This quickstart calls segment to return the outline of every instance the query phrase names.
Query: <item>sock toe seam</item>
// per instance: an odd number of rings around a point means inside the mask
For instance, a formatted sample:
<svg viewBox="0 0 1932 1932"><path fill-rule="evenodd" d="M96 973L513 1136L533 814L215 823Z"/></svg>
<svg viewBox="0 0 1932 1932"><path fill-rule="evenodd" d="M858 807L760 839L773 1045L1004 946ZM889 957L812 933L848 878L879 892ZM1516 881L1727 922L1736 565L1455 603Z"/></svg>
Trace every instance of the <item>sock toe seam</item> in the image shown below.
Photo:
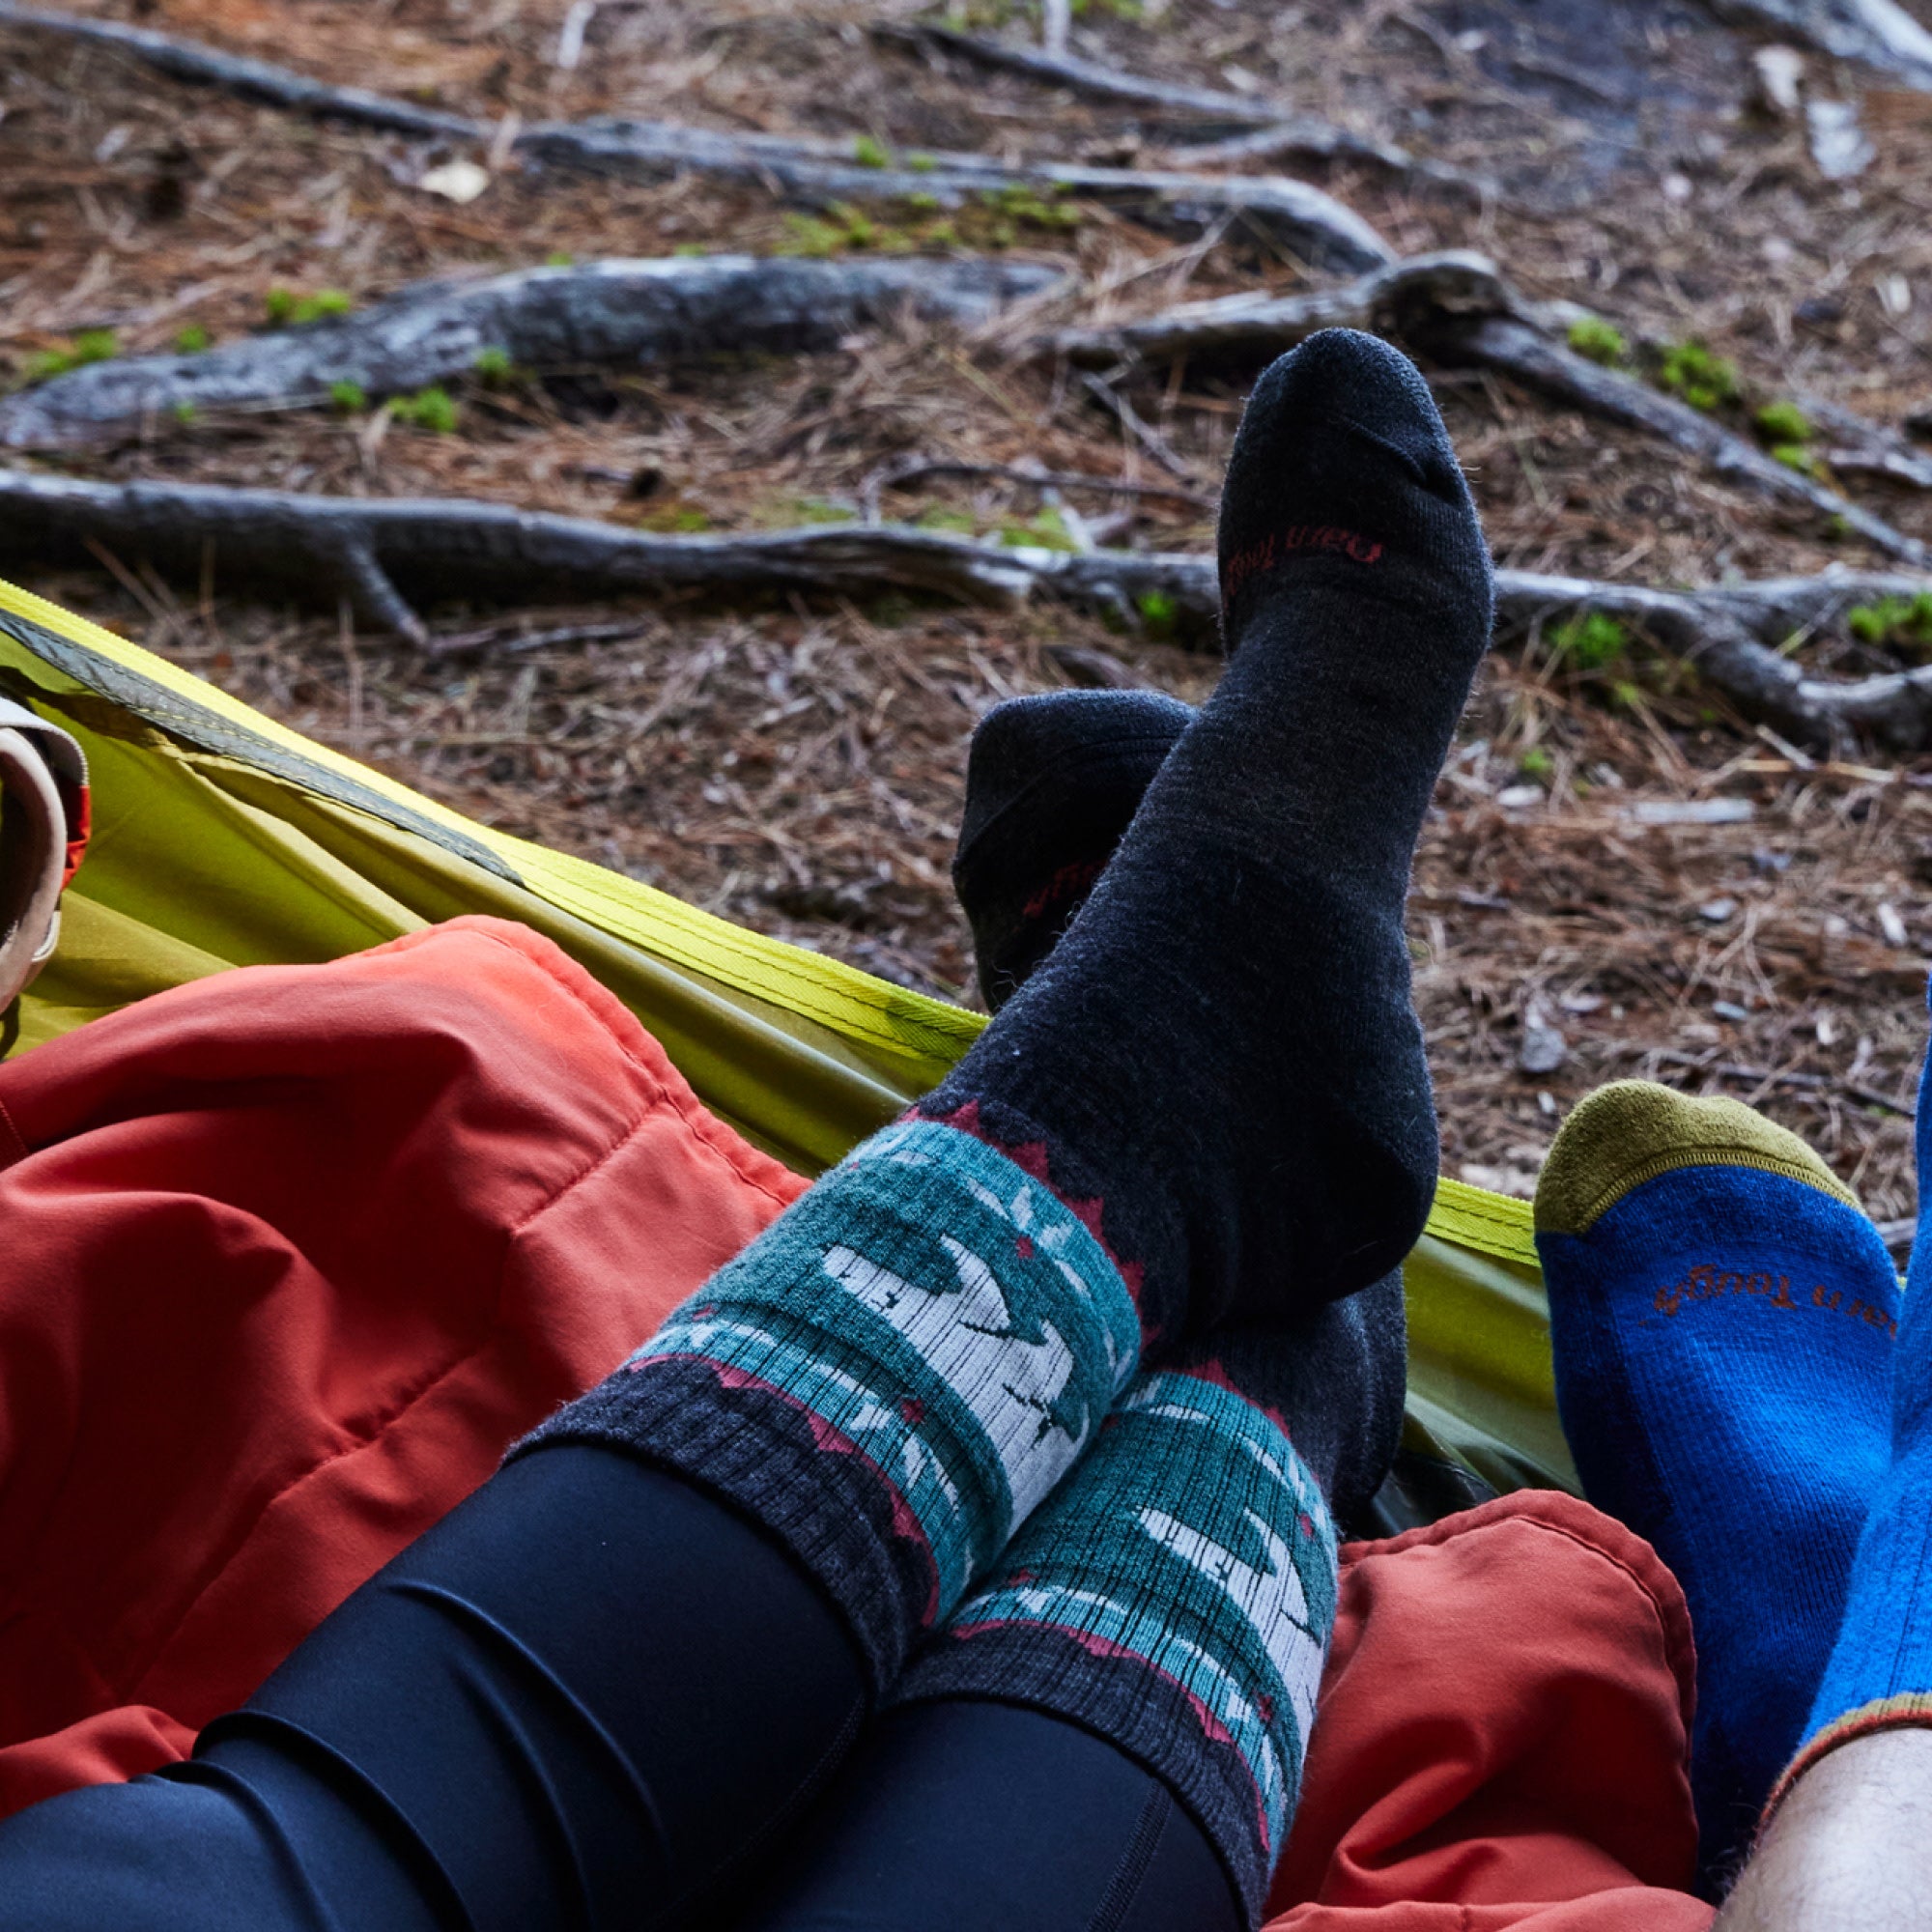
<svg viewBox="0 0 1932 1932"><path fill-rule="evenodd" d="M1776 1175L1808 1187L1862 1214L1861 1204L1835 1178L1823 1176L1808 1166L1742 1143L1732 1146L1705 1144L1662 1150L1625 1167L1594 1193L1583 1209L1574 1216L1575 1226L1559 1226L1539 1213L1535 1222L1539 1233L1581 1235L1587 1233L1604 1214L1637 1188L1665 1174L1702 1166L1750 1168Z"/></svg>

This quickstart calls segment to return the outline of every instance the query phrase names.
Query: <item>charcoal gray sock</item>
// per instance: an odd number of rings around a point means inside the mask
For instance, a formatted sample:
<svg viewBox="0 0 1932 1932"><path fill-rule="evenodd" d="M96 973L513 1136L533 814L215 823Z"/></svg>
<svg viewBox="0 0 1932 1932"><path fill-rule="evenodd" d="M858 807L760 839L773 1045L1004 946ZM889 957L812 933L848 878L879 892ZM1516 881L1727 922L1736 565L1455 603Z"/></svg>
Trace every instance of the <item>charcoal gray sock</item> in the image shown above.
<svg viewBox="0 0 1932 1932"><path fill-rule="evenodd" d="M958 898L975 935L981 987L993 1011L1023 985L1077 913L1134 816L1151 778L1195 713L1159 692L1079 690L1011 699L989 710L975 732L968 758L966 804L952 872ZM1168 1350L1154 1350L1152 1363L1226 1380L1277 1420L1316 1477L1345 1531L1368 1504L1388 1472L1400 1435L1406 1385L1406 1321L1400 1269L1371 1287L1282 1329L1228 1331L1190 1346L1170 1363Z"/></svg>
<svg viewBox="0 0 1932 1932"><path fill-rule="evenodd" d="M1035 970L1071 921L1117 846L1153 776L1195 714L1190 706L1156 691L1069 690L1007 700L986 713L974 732L969 753L965 806L952 871L955 892L973 931L978 980L989 1011L996 1011Z"/></svg>
<svg viewBox="0 0 1932 1932"><path fill-rule="evenodd" d="M1250 400L1231 462L1219 530L1225 627L1234 655L1220 687L1162 766L1115 858L1052 954L920 1112L977 1133L1041 1177L1098 1232L1136 1294L1146 1334L1172 1339L1236 1321L1287 1324L1388 1275L1420 1233L1435 1183L1437 1138L1401 919L1414 839L1491 626L1491 568L1474 509L1427 386L1406 358L1370 336L1326 330L1270 366Z"/></svg>

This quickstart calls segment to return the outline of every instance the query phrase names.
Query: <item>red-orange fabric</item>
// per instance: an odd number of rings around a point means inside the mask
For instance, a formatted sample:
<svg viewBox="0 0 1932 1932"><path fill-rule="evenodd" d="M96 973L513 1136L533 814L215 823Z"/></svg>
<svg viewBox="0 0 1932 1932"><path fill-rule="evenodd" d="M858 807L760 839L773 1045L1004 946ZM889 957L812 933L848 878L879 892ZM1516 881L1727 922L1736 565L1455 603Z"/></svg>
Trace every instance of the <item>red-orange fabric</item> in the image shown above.
<svg viewBox="0 0 1932 1932"><path fill-rule="evenodd" d="M243 1700L324 1614L490 1474L507 1442L612 1368L675 1304L761 1230L806 1184L710 1117L631 1013L547 941L512 923L468 918L330 965L236 970L148 1000L0 1066L0 1815L70 1786L134 1775L184 1755L202 1723Z"/></svg>
<svg viewBox="0 0 1932 1932"><path fill-rule="evenodd" d="M0 1815L67 1787L128 1776L185 1755L204 1721L242 1701L325 1613L486 1477L510 1439L603 1375L805 1186L707 1114L630 1013L543 938L497 921L463 920L327 966L242 969L155 997L0 1067ZM1273 1932L1703 1932L1713 1912L1684 1892L1695 1841L1684 1767L1691 1685L1690 1634L1681 1592L1650 1548L1580 1502L1534 1492L1345 1554L1341 1608L1296 1824L1271 1901Z"/></svg>
<svg viewBox="0 0 1932 1932"><path fill-rule="evenodd" d="M1524 1491L1391 1540L1345 1547L1337 1624L1305 1771L1301 1805L1269 1899L1269 1932L1705 1932L1714 1909L1688 1893L1697 1840L1686 1768L1694 1674L1690 1619L1680 1586L1649 1546L1583 1502L1560 1493Z"/></svg>

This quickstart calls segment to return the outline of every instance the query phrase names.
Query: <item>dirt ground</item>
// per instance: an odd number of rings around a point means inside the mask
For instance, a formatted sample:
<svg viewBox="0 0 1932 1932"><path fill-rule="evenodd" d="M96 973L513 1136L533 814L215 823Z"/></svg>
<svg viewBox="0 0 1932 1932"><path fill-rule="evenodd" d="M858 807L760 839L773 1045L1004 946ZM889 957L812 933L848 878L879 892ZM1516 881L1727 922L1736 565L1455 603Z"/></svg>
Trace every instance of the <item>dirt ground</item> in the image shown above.
<svg viewBox="0 0 1932 1932"><path fill-rule="evenodd" d="M1817 1144L1885 1222L1911 1215L1910 1114L1932 939L1932 759L1795 757L1639 641L1595 670L1536 637L1506 641L1486 669L1428 826L1409 923L1451 1175L1524 1193L1566 1108L1600 1080L1637 1073L1750 1099ZM1001 696L1070 682L1135 682L1200 698L1216 676L1210 658L1057 610L1007 617L894 603L724 611L666 604L435 611L428 652L208 582L165 584L135 558L102 556L103 569L31 582L287 721L491 823L584 854L739 921L947 998L970 999L971 962L946 877L971 726ZM1893 423L1932 399L1932 101L1809 57L1813 91L1861 103L1877 160L1854 182L1823 180L1797 125L1752 108L1750 46L1697 7L1574 0L1087 0L1073 50L1137 72L1279 99L1493 180L1494 196L1406 188L1369 168L1304 169L1403 249L1479 247L1530 295L1588 301L1638 336L1707 340L1759 395L1823 396ZM770 527L856 515L880 466L908 455L1045 468L1192 490L1200 501L1066 493L1103 543L1208 549L1212 497L1250 370L1151 372L1126 389L1151 434L1138 440L1064 371L1017 356L1010 330L971 338L911 324L869 332L826 355L461 389L455 428L437 432L384 411L295 412L158 424L117 444L33 462L83 475L166 477L366 495L468 495L673 530ZM767 195L689 179L652 187L505 166L464 207L420 187L426 167L468 151L311 121L161 78L121 54L0 27L0 383L95 329L127 354L264 327L276 290L370 299L430 274L554 259L827 245ZM119 0L90 10L504 124L620 111L719 128L1155 166L1182 152L1151 118L882 42L873 24L926 16L902 1L605 0L575 70L555 65L565 0ZM1637 438L1453 371L1435 378L1500 563L1658 584L1695 584L1884 560ZM1086 209L988 240L1080 270L1054 313L1093 321L1238 288L1303 286L1300 264L1236 230L1186 245ZM1058 523L1037 485L933 475L882 496L886 514L990 535ZM1913 534L1932 539L1932 501L1859 484L1859 495ZM951 18L1036 41L1037 12L975 0ZM1821 636L1798 646L1829 671L1883 667L1876 647Z"/></svg>

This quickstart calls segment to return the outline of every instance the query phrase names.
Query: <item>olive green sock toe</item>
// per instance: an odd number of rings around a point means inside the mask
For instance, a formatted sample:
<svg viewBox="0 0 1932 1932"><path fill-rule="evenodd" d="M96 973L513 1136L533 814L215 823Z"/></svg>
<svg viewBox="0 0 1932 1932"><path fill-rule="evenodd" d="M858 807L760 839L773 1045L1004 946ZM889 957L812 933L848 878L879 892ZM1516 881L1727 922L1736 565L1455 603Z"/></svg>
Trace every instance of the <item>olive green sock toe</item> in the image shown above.
<svg viewBox="0 0 1932 1932"><path fill-rule="evenodd" d="M1739 1102L1721 1097L1694 1098L1655 1083L1620 1080L1590 1094L1565 1120L1542 1170L1533 1207L1538 1233L1581 1235L1633 1189L1665 1172L1698 1166L1752 1167L1810 1185L1861 1212L1857 1197L1800 1138Z"/></svg>

